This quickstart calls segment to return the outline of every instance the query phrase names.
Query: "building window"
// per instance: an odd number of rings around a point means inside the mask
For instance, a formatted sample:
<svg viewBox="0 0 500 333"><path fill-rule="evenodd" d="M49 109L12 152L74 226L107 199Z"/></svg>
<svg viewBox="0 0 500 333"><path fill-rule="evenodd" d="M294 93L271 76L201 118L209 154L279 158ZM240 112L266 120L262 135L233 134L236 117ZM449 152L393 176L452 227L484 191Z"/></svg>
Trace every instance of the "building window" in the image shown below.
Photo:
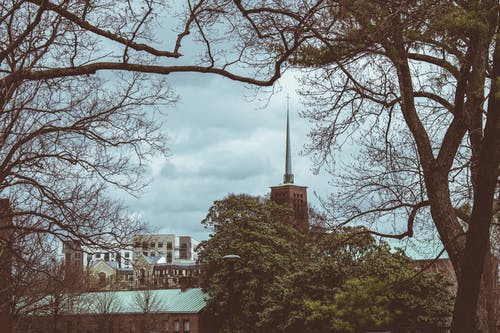
<svg viewBox="0 0 500 333"><path fill-rule="evenodd" d="M184 320L183 325L184 323L183 327L184 325L183 331L187 333L188 332L190 331L190 324L189 320Z"/></svg>
<svg viewBox="0 0 500 333"><path fill-rule="evenodd" d="M124 327L122 321L118 321L118 333L125 333Z"/></svg>
<svg viewBox="0 0 500 333"><path fill-rule="evenodd" d="M101 286L105 285L106 281L106 274L104 272L100 272L99 274L98 272L98 277L99 283Z"/></svg>
<svg viewBox="0 0 500 333"><path fill-rule="evenodd" d="M154 248L155 247L155 243L153 242L151 242L150 245L151 248Z"/></svg>
<svg viewBox="0 0 500 333"><path fill-rule="evenodd" d="M130 253L128 252L124 252L124 256L125 258L129 258L130 257Z"/></svg>
<svg viewBox="0 0 500 333"><path fill-rule="evenodd" d="M105 261L109 261L110 260L110 256L109 253L105 253L104 255L104 259Z"/></svg>
<svg viewBox="0 0 500 333"><path fill-rule="evenodd" d="M167 244L167 249L172 249L172 242L168 241Z"/></svg>
<svg viewBox="0 0 500 333"><path fill-rule="evenodd" d="M157 246L158 248L162 248L163 246L163 242L158 242Z"/></svg>
<svg viewBox="0 0 500 333"><path fill-rule="evenodd" d="M168 320L163 320L162 323L162 332L164 333L168 332Z"/></svg>
<svg viewBox="0 0 500 333"><path fill-rule="evenodd" d="M174 332L179 332L179 321L177 320L176 319L173 323L173 328Z"/></svg>

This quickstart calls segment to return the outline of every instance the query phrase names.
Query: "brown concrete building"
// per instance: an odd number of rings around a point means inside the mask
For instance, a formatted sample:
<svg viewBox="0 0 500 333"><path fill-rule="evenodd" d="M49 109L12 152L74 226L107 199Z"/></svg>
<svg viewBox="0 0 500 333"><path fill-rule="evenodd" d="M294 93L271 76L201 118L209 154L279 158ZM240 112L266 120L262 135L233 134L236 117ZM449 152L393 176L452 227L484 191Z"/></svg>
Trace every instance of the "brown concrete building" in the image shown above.
<svg viewBox="0 0 500 333"><path fill-rule="evenodd" d="M285 169L285 173L283 177L283 184L271 187L271 200L280 204L286 205L294 210L294 217L290 223L300 230L309 230L308 214L307 191L307 187L303 186L298 186L294 184L294 176L292 172L291 150L290 141L289 112L287 109L286 136L286 146Z"/></svg>

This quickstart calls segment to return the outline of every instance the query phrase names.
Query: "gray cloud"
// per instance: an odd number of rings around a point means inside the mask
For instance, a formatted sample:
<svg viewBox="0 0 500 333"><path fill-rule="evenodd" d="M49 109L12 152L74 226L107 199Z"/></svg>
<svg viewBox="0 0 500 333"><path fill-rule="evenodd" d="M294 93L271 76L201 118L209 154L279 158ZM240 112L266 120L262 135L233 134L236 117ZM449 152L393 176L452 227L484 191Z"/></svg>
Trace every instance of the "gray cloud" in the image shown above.
<svg viewBox="0 0 500 333"><path fill-rule="evenodd" d="M300 107L298 99L294 94L296 83L291 76L285 77L283 83L283 92L272 96L267 107L261 102L250 102L246 96L249 91L242 85L220 77L188 74L177 76L170 82L181 99L179 103L167 111L165 130L167 134L170 153L168 158L154 160L151 167L152 182L140 199L124 198L132 211L138 214L156 231L192 236L199 241L208 238L209 231L200 224L214 200L223 199L228 193L248 193L252 195L262 195L269 192L269 187L281 183L284 166L284 154L286 99L287 92L292 96L290 107L291 115L293 162L296 184L309 186L310 200L314 205L313 191L326 193L327 183L324 177L312 176L309 157L298 156L305 142L308 124L297 116Z"/></svg>

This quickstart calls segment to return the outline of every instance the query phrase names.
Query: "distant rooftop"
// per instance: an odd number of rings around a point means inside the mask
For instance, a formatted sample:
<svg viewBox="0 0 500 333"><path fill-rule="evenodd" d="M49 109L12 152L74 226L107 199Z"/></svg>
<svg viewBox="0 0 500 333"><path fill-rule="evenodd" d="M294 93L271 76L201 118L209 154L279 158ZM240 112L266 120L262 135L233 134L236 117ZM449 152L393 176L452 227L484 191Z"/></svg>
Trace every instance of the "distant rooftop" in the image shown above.
<svg viewBox="0 0 500 333"><path fill-rule="evenodd" d="M207 295L202 292L201 288L193 288L183 291L180 289L164 289L144 291L143 290L127 291L116 291L94 292L84 293L77 296L68 295L66 298L66 309L62 309L61 313L70 314L99 314L99 304L111 304L108 307L111 313L121 314L132 313L142 313L141 307L136 300L140 297L140 293L149 292L159 301L157 306L152 312L169 313L198 313L205 307ZM48 306L50 303L50 295L43 300ZM45 314L37 311L39 316Z"/></svg>

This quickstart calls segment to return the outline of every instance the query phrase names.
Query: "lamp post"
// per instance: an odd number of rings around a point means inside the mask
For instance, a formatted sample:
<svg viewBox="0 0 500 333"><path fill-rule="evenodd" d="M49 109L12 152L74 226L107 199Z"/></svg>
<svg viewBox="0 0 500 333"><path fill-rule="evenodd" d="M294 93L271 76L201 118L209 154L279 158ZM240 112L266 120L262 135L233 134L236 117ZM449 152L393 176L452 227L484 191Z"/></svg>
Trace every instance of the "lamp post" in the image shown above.
<svg viewBox="0 0 500 333"><path fill-rule="evenodd" d="M239 255L233 254L228 254L223 257L223 260L229 264L229 274L230 280L228 288L229 298L229 318L228 322L229 326L229 333L232 333L233 329L233 324L234 320L233 317L232 312L234 308L234 287L233 283L234 279L233 277L234 273L234 264L241 258Z"/></svg>

